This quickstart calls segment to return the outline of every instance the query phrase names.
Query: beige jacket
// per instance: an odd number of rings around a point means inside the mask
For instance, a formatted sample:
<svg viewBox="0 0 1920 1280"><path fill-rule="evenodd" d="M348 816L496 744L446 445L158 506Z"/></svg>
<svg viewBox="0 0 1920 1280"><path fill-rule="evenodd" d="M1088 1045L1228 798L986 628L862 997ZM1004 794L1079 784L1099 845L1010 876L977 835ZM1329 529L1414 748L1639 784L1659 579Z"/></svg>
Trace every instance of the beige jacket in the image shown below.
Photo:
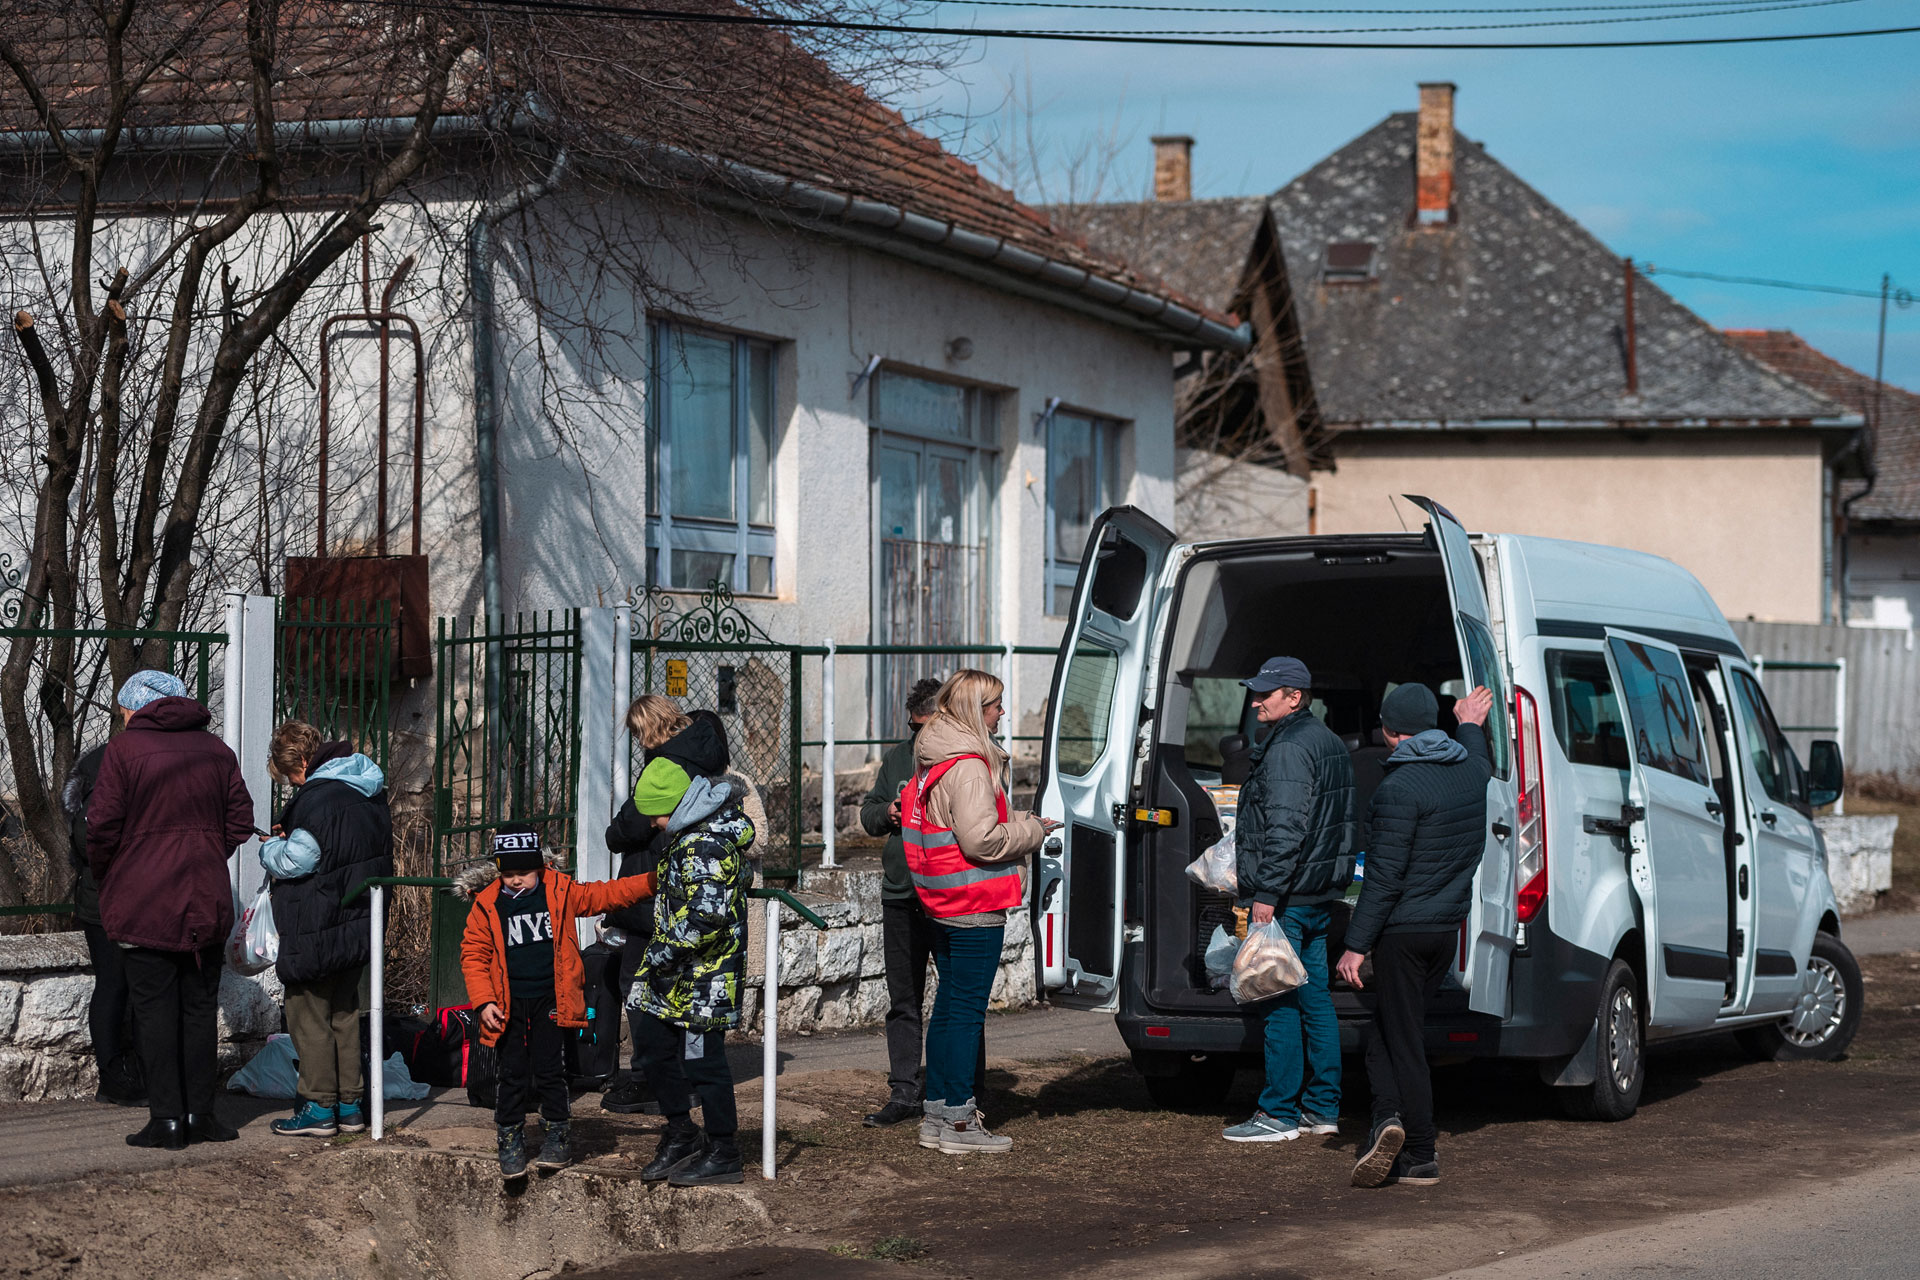
<svg viewBox="0 0 1920 1280"><path fill-rule="evenodd" d="M964 760L952 767L926 797L927 816L932 825L953 830L962 853L971 863L984 864L1019 862L1038 850L1046 833L1037 815L1010 812L1007 822L999 822L996 800L998 778L1004 776L1007 756L996 744L991 744L991 767L978 759ZM915 741L915 766L921 773L955 756L980 755L980 744L953 720L937 715L921 729Z"/></svg>

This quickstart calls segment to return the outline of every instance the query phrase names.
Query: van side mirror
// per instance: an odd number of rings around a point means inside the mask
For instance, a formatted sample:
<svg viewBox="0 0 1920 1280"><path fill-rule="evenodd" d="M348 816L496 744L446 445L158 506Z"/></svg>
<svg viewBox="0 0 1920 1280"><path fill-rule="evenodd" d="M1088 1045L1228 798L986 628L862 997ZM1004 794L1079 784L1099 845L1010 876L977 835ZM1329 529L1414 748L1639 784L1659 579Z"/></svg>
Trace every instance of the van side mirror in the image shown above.
<svg viewBox="0 0 1920 1280"><path fill-rule="evenodd" d="M1829 740L1818 740L1811 743L1808 763L1809 801L1814 808L1830 805L1841 797L1844 787L1844 770L1841 750L1837 742Z"/></svg>

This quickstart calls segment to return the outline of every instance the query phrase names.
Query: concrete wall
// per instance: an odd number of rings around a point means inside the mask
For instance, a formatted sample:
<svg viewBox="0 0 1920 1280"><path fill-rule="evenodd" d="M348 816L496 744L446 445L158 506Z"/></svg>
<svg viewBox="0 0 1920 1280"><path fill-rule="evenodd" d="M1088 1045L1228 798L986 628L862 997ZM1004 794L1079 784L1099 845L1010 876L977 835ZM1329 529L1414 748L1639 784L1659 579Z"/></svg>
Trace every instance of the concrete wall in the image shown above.
<svg viewBox="0 0 1920 1280"><path fill-rule="evenodd" d="M1920 537L1894 535L1856 535L1850 539L1849 622L1881 628L1892 628L1911 632L1920 616Z"/></svg>
<svg viewBox="0 0 1920 1280"><path fill-rule="evenodd" d="M1277 468L1257 465L1200 450L1179 449L1177 455L1176 533L1182 541L1251 537L1303 535L1309 532L1307 480Z"/></svg>
<svg viewBox="0 0 1920 1280"><path fill-rule="evenodd" d="M1432 496L1458 515L1470 530L1541 535L1622 546L1667 557L1698 575L1727 616L1798 622L1820 622L1823 587L1823 462L1813 434L1703 431L1654 435L1517 433L1345 434L1337 439L1338 469L1314 475L1322 533L1378 532L1420 527L1419 514L1396 496L1408 493Z"/></svg>

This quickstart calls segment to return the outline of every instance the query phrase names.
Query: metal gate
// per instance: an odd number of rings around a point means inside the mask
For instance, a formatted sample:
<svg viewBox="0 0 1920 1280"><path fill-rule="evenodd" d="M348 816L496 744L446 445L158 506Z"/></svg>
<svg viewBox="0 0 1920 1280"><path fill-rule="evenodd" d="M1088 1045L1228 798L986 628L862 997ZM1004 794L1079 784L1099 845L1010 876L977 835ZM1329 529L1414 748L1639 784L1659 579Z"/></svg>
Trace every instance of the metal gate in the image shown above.
<svg viewBox="0 0 1920 1280"><path fill-rule="evenodd" d="M276 633L275 719L300 719L318 728L324 738L349 740L384 770L390 765L390 699L396 668L397 635L389 602L345 601L282 598L279 602Z"/></svg>

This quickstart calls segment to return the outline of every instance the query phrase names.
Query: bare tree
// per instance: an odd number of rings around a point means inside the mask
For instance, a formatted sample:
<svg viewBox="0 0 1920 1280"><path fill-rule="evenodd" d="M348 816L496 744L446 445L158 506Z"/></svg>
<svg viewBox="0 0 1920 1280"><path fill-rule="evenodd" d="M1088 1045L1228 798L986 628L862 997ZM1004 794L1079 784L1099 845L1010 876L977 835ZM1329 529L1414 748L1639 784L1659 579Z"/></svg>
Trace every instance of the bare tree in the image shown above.
<svg viewBox="0 0 1920 1280"><path fill-rule="evenodd" d="M505 5L323 0L0 0L0 185L0 249L28 380L1 385L0 478L23 551L14 630L0 668L0 713L25 835L58 866L68 841L55 793L77 758L89 709L136 668L164 660L159 644L116 638L93 654L70 638L31 634L86 627L175 631L200 615L210 561L242 548L232 579L268 587L304 503L311 446L288 422L311 420L311 373L300 359L326 296L353 287L354 249L392 219L437 248L443 274L422 287L465 294L444 265L460 263L477 205L561 172L582 199L516 206L509 227L523 248L509 261L545 332L566 333L587 349L639 340L596 319L605 297L655 300L663 291L651 272L670 208L685 216L672 233L724 253L730 226L779 200L766 169L803 173L811 183L885 191L911 181L889 153L917 145L903 121L863 91L902 87L943 64L947 51L882 34L543 13ZM880 21L909 11L894 0L682 0L690 16ZM0 857L0 897L21 900L18 870ZM553 416L562 448L583 405ZM563 249L586 235L599 247L584 259Z"/></svg>

